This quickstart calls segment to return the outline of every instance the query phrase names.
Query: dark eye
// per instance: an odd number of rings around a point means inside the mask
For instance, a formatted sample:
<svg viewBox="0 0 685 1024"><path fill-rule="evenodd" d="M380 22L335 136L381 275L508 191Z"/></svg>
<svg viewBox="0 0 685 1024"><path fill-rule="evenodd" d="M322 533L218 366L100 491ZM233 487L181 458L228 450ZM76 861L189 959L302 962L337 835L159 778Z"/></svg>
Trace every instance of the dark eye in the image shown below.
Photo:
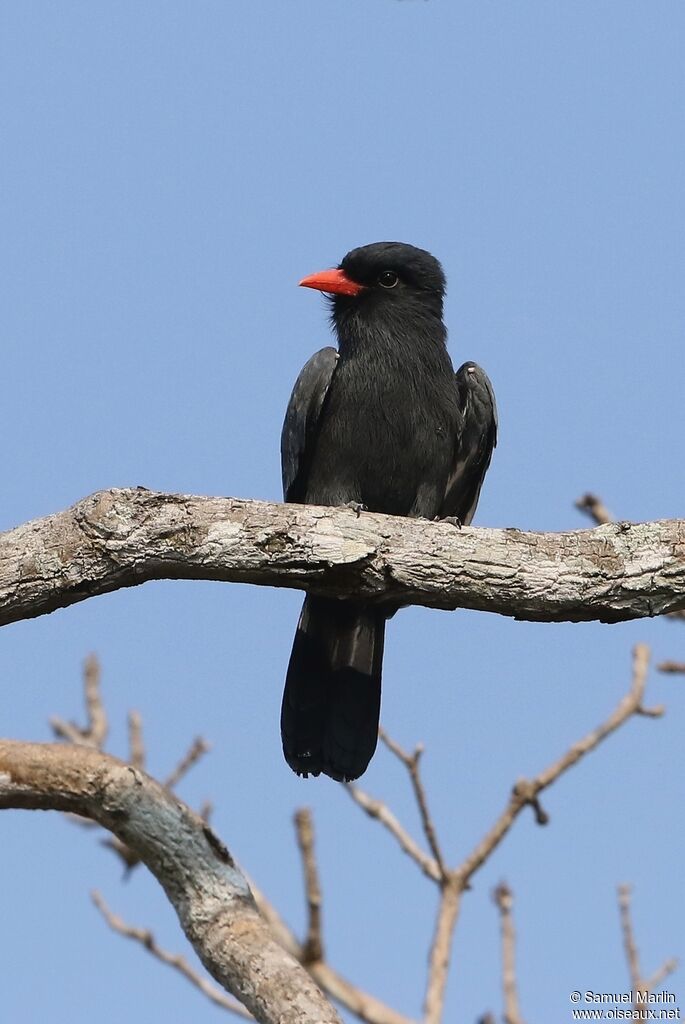
<svg viewBox="0 0 685 1024"><path fill-rule="evenodd" d="M382 287L388 289L393 288L398 284L399 278L396 272L390 270L386 270L379 275L378 282Z"/></svg>

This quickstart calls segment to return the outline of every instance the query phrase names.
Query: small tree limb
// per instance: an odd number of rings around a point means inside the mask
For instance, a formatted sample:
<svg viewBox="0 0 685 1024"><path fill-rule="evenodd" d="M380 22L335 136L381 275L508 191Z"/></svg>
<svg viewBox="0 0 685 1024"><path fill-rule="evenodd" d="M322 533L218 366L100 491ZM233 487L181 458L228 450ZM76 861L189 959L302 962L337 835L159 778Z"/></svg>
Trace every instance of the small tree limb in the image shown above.
<svg viewBox="0 0 685 1024"><path fill-rule="evenodd" d="M676 958L667 959L648 979L643 976L633 927L631 906L632 886L623 883L617 889L621 930L630 979L633 1003L634 1020L649 1020L648 996L656 988L677 968L678 962Z"/></svg>
<svg viewBox="0 0 685 1024"><path fill-rule="evenodd" d="M573 744L565 754L531 780L519 780L514 786L507 806L491 829L457 870L466 884L503 839L525 806L532 806L539 823L546 824L547 817L537 803L540 793L551 785L566 771L625 723L631 716L648 713L654 718L664 712L662 708L647 709L642 707L649 662L649 648L643 644L637 644L633 653L633 675L630 689L607 720L579 741Z"/></svg>
<svg viewBox="0 0 685 1024"><path fill-rule="evenodd" d="M124 937L132 939L143 947L156 959L177 971L213 1003L245 1019L254 1020L252 1016L244 1007L207 980L200 972L194 970L183 956L171 953L160 947L151 931L126 924L121 918L110 910L99 892L93 890L91 897L93 903L111 929Z"/></svg>
<svg viewBox="0 0 685 1024"><path fill-rule="evenodd" d="M395 839L402 850L416 862L426 876L432 880L438 882L442 881L442 873L440 867L434 858L424 852L386 804L370 796L357 785L346 783L343 787L368 816L378 821L382 824Z"/></svg>
<svg viewBox="0 0 685 1024"><path fill-rule="evenodd" d="M446 879L447 873L436 830L428 805L428 801L420 770L420 762L424 748L420 743L410 755L380 727L379 734L382 741L386 746L405 766L409 774L412 787L419 812L425 837L441 876L442 881Z"/></svg>
<svg viewBox="0 0 685 1024"><path fill-rule="evenodd" d="M502 976L504 1003L504 1024L523 1024L519 1002L516 971L516 937L513 918L513 893L507 884L502 882L495 889L493 897L500 914L501 942L502 956Z"/></svg>
<svg viewBox="0 0 685 1024"><path fill-rule="evenodd" d="M303 963L308 964L323 960L323 950L321 912L322 898L314 847L314 831L311 811L307 808L302 808L295 813L294 820L299 848L302 860L308 911L308 930L300 958Z"/></svg>

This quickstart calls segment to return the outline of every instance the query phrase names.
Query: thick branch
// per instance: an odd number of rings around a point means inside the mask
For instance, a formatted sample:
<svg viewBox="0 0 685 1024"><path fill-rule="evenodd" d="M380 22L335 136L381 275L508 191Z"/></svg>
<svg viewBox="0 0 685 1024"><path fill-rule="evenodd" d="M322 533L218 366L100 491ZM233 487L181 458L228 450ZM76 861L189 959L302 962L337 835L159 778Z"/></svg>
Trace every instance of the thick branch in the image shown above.
<svg viewBox="0 0 685 1024"><path fill-rule="evenodd" d="M330 508L154 493L141 488L98 492L65 511L0 534L0 625L50 612L87 598L154 579L206 579L305 589L344 597L352 594L369 600L447 608L463 607L500 613L522 619L546 621L621 620L663 614L685 606L685 520L641 524L613 523L596 529L549 534L455 526Z"/></svg>
<svg viewBox="0 0 685 1024"><path fill-rule="evenodd" d="M185 933L211 975L246 1006L258 1021L268 1024L340 1024L340 1018L301 965L280 946L258 910L246 882L223 845L202 820L161 785L136 768L87 747L0 741L0 808L56 809L74 812L93 819L112 832L142 859L159 881L176 910Z"/></svg>

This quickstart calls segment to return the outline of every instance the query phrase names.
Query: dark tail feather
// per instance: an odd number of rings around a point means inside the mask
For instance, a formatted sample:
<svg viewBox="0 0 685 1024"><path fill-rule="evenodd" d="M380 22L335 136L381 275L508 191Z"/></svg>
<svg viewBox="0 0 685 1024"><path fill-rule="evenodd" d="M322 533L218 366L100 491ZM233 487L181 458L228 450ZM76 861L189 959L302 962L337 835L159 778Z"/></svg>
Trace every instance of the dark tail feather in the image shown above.
<svg viewBox="0 0 685 1024"><path fill-rule="evenodd" d="M305 599L299 622L287 673L281 713L281 731L285 758L292 769L302 775L323 773L339 781L351 781L363 774L376 748L380 710L382 660L384 639L385 617L380 611L351 603L310 596Z"/></svg>

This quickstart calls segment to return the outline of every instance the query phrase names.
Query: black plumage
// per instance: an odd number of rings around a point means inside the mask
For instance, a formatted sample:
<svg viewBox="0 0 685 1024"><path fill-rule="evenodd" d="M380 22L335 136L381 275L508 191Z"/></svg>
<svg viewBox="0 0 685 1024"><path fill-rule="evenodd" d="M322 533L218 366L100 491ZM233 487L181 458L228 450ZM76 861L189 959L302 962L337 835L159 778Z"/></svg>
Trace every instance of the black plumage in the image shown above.
<svg viewBox="0 0 685 1024"><path fill-rule="evenodd" d="M376 512L431 519L451 516L463 523L471 522L496 440L497 425L494 395L486 373L475 364L466 362L455 375L447 349L442 309L445 281L441 266L430 253L403 243L384 242L362 247L347 254L338 269L307 277L300 283L332 294L332 320L339 348L323 348L308 361L297 380L286 413L281 442L284 500L325 505L355 504ZM324 773L338 780L353 780L365 771L377 744L385 622L395 609L308 595L303 607L288 668L281 717L284 756L293 770L303 775Z"/></svg>

